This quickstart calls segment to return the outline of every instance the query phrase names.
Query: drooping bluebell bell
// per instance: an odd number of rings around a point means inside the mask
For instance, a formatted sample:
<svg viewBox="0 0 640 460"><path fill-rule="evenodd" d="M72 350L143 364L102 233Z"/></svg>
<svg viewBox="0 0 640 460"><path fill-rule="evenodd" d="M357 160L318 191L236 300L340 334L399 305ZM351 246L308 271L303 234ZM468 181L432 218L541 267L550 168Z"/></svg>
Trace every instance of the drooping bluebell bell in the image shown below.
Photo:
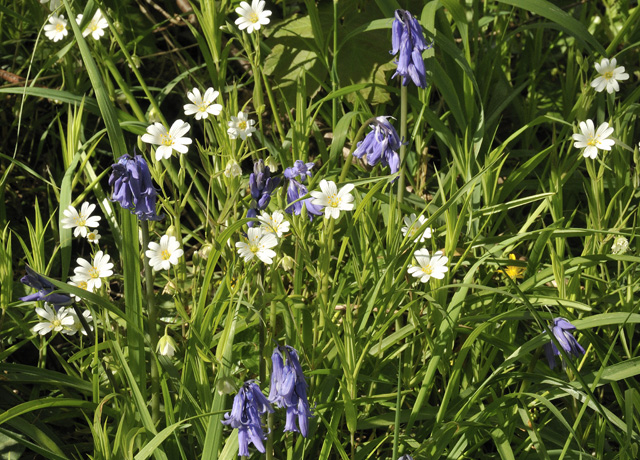
<svg viewBox="0 0 640 460"><path fill-rule="evenodd" d="M585 354L585 350L577 341L570 331L576 330L576 327L564 318L559 317L554 319L554 324L551 330L558 342L567 355L578 357ZM545 353L549 363L550 368L553 370L556 364L555 359L556 356L561 357L561 353L552 341L545 345ZM564 360L562 360L563 368L566 366Z"/></svg>
<svg viewBox="0 0 640 460"><path fill-rule="evenodd" d="M73 299L66 294L52 292L58 289L54 285L47 280L28 266L25 266L27 274L21 278L21 282L37 290L37 292L20 298L20 300L27 302L34 301L44 301L54 306L56 310L63 306L67 306L73 303Z"/></svg>
<svg viewBox="0 0 640 460"><path fill-rule="evenodd" d="M284 210L290 214L300 215L304 205L311 220L314 215L322 215L322 208L311 203L312 198L308 198L303 200L297 201L302 197L308 194L308 189L303 183L307 177L311 177L311 170L315 164L311 162L307 163L297 159L293 167L286 168L284 172L285 179L289 180L289 184L287 188L287 201L288 205Z"/></svg>
<svg viewBox="0 0 640 460"><path fill-rule="evenodd" d="M394 55L399 54L398 60L394 61L397 65L397 69L392 78L398 75L402 76L402 83L405 87L409 81L407 77L411 78L415 85L422 88L426 88L426 75L422 53L428 46L424 38L421 25L409 11L399 9L395 11L395 17L392 27L392 50L389 52Z"/></svg>
<svg viewBox="0 0 640 460"><path fill-rule="evenodd" d="M366 153L367 157L366 160L369 165L373 166L380 162L384 166L389 166L392 174L396 173L400 168L400 159L397 151L401 145L400 137L394 127L390 124L385 116L379 116L372 120L369 126L374 129L368 133L363 140L358 143L356 149L352 154L357 158L362 158Z"/></svg>
<svg viewBox="0 0 640 460"><path fill-rule="evenodd" d="M267 412L274 412L267 398L262 393L259 387L253 380L248 380L240 389L234 399L231 412L224 415L225 419L222 423L238 429L239 456L249 456L249 451L248 447L251 442L256 449L262 453L266 452L263 442L265 438L262 426L261 415Z"/></svg>
<svg viewBox="0 0 640 460"><path fill-rule="evenodd" d="M113 171L109 179L109 183L113 188L111 200L119 202L122 207L129 210L137 215L140 220L151 220L156 221L161 219L165 216L156 214L156 201L157 191L153 184L150 172L146 161L140 154L133 157L127 154L123 154L119 159L117 163L112 166Z"/></svg>
<svg viewBox="0 0 640 460"><path fill-rule="evenodd" d="M286 408L286 421L284 431L300 432L305 438L308 433L308 419L312 416L307 398L307 384L299 360L297 351L292 346L279 346L274 349L272 356L272 369L269 400L278 407ZM283 353L286 359L286 365L283 359ZM297 418L298 425L294 422Z"/></svg>
<svg viewBox="0 0 640 460"><path fill-rule="evenodd" d="M268 166L267 167L261 159L254 163L254 172L250 174L249 182L252 201L250 208L247 213L247 217L257 217L259 211L266 209L270 201L273 192L280 182L280 177L271 177L271 172ZM252 227L255 222L249 222L247 226Z"/></svg>

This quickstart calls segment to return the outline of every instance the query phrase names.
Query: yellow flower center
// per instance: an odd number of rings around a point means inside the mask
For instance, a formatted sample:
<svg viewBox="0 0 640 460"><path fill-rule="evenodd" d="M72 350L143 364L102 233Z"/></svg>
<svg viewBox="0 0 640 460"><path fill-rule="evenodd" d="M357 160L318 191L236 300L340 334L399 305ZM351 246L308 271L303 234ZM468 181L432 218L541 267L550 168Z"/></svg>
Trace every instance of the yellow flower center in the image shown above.
<svg viewBox="0 0 640 460"><path fill-rule="evenodd" d="M100 278L99 271L97 267L93 266L89 271L89 276L93 279Z"/></svg>
<svg viewBox="0 0 640 460"><path fill-rule="evenodd" d="M198 105L198 110L201 112L206 112L207 108L207 106L204 102Z"/></svg>
<svg viewBox="0 0 640 460"><path fill-rule="evenodd" d="M246 130L247 126L247 122L245 121L240 121L238 124L238 128L242 130Z"/></svg>
<svg viewBox="0 0 640 460"><path fill-rule="evenodd" d="M171 135L167 134L162 134L160 135L161 145L166 146L171 146L173 143L173 139Z"/></svg>
<svg viewBox="0 0 640 460"><path fill-rule="evenodd" d="M54 328L58 328L62 326L62 324L61 320L57 319L52 320L52 322L51 323Z"/></svg>
<svg viewBox="0 0 640 460"><path fill-rule="evenodd" d="M607 72L605 72L603 76L606 80L609 80L613 78L613 72L611 71Z"/></svg>
<svg viewBox="0 0 640 460"><path fill-rule="evenodd" d="M81 227L87 226L86 225L86 219L84 216L80 215L80 216L74 219L76 226Z"/></svg>
<svg viewBox="0 0 640 460"><path fill-rule="evenodd" d="M599 140L595 137L590 137L587 142L587 145L592 146L596 146L598 141Z"/></svg>
<svg viewBox="0 0 640 460"><path fill-rule="evenodd" d="M327 202L328 200L329 207L335 208L339 207L339 206L341 202L341 198L336 195L332 194L327 197Z"/></svg>
<svg viewBox="0 0 640 460"><path fill-rule="evenodd" d="M250 244L249 247L250 251L255 254L256 253L259 251L259 246L255 244Z"/></svg>
<svg viewBox="0 0 640 460"><path fill-rule="evenodd" d="M161 256L163 260L168 260L170 259L170 255L168 251L166 249L161 252Z"/></svg>
<svg viewBox="0 0 640 460"><path fill-rule="evenodd" d="M77 283L77 287L78 287L82 289L86 290L88 289L88 285L86 281L81 281Z"/></svg>
<svg viewBox="0 0 640 460"><path fill-rule="evenodd" d="M425 267L422 268L423 273L425 273L427 275L431 275L433 270L431 265L430 264Z"/></svg>
<svg viewBox="0 0 640 460"><path fill-rule="evenodd" d="M56 26L55 30L59 33L64 31L65 29L64 25L61 23L57 23Z"/></svg>
<svg viewBox="0 0 640 460"><path fill-rule="evenodd" d="M259 17L257 13L256 12L252 12L249 16L249 21L253 22L251 23L256 23L259 21Z"/></svg>

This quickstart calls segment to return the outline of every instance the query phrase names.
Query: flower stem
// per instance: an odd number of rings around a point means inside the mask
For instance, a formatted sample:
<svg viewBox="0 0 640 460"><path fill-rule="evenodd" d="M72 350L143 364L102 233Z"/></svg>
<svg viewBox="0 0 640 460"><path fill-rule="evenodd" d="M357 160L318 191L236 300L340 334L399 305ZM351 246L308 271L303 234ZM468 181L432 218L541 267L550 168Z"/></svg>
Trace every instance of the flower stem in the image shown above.
<svg viewBox="0 0 640 460"><path fill-rule="evenodd" d="M400 126L400 133L401 143L399 157L400 155L400 165L398 185L397 198L399 204L402 204L405 187L405 160L407 136L407 101L408 98L407 93L407 86L401 85L401 103Z"/></svg>
<svg viewBox="0 0 640 460"><path fill-rule="evenodd" d="M148 323L150 342L150 370L152 393L151 397L152 417L154 424L158 422L160 415L159 405L160 401L160 393L159 376L157 362L155 355L158 341L157 322L157 312L154 300L154 276L147 257L143 254L143 261L145 278L146 298L148 314ZM142 233L142 241L143 250L148 249L149 239L149 230L147 221L140 221Z"/></svg>

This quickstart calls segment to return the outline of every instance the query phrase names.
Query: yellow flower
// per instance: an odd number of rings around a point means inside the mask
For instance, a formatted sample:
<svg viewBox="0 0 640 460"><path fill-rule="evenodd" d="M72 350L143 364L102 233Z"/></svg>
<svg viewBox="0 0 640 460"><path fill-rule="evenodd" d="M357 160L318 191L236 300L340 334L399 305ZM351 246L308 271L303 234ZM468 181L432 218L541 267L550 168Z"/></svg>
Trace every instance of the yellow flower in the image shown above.
<svg viewBox="0 0 640 460"><path fill-rule="evenodd" d="M523 278L523 274L526 270L526 267L517 266L513 265L508 265L506 269L502 270L502 269L497 271L506 275L513 280L515 280L518 278ZM512 253L508 255L510 260L516 260L516 255Z"/></svg>

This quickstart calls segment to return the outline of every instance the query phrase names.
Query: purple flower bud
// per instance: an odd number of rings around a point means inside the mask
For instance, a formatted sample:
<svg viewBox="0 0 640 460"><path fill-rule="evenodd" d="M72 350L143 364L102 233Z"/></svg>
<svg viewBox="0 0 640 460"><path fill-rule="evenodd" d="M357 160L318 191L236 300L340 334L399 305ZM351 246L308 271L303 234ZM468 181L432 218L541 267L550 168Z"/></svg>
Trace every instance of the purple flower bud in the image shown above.
<svg viewBox="0 0 640 460"><path fill-rule="evenodd" d="M140 220L160 220L165 216L156 214L156 200L157 192L154 186L147 163L141 155L135 155L133 158L127 154L123 154L119 159L117 163L112 166L113 171L109 179L109 183L113 188L111 200L119 202L122 207L129 210L137 215Z"/></svg>
<svg viewBox="0 0 640 460"><path fill-rule="evenodd" d="M261 415L267 412L274 412L268 400L262 393L255 381L249 380L244 384L235 397L231 412L224 415L225 419L221 423L238 429L239 456L249 456L248 446L251 442L261 454L265 452L263 441L265 437L262 427Z"/></svg>
<svg viewBox="0 0 640 460"><path fill-rule="evenodd" d="M286 408L286 419L284 431L300 432L305 438L308 433L308 419L312 416L307 397L307 384L299 360L297 351L292 346L279 346L274 349L272 356L272 368L270 393L268 399L278 407ZM283 353L286 359L286 364L283 358ZM295 422L297 417L297 427Z"/></svg>
<svg viewBox="0 0 640 460"><path fill-rule="evenodd" d="M280 182L280 178L272 177L268 166L265 166L263 160L258 160L254 165L254 172L250 174L249 182L251 195L253 199L251 206L246 217L255 217L258 211L266 209L270 201L273 192ZM248 227L252 227L254 223L249 221Z"/></svg>
<svg viewBox="0 0 640 460"><path fill-rule="evenodd" d="M301 183L305 181L307 176L312 177L311 170L314 166L314 162L306 163L300 160L296 160L293 167L286 168L284 172L284 177L290 181L287 190L287 206L284 210L289 214L301 215L304 204L310 219L313 219L313 215L323 215L322 207L310 203L314 198L309 198L299 201L300 198L308 194L308 190L306 186ZM299 176L300 180L296 180Z"/></svg>
<svg viewBox="0 0 640 460"><path fill-rule="evenodd" d="M57 288L42 276L28 266L25 266L27 273L24 277L21 278L21 282L37 290L37 292L20 298L20 300L27 302L34 301L44 301L54 306L56 310L63 306L70 305L74 300L68 295L54 292Z"/></svg>
<svg viewBox="0 0 640 460"><path fill-rule="evenodd" d="M553 334L567 355L578 357L585 354L585 349L579 344L573 335L567 331L572 331L576 329L575 326L565 319L560 317L554 319L554 324L551 330ZM549 363L550 368L554 370L555 364L555 357L557 356L561 357L561 354L556 346L553 342L545 343L545 353ZM562 364L564 369L566 365L563 359Z"/></svg>
<svg viewBox="0 0 640 460"><path fill-rule="evenodd" d="M400 54L396 62L398 67L392 78L398 75L403 76L402 83L405 87L409 81L408 77L413 81L415 85L422 88L426 88L426 75L422 53L428 46L424 38L420 24L407 10L395 10L395 19L392 25L392 50L389 52L394 55Z"/></svg>
<svg viewBox="0 0 640 460"><path fill-rule="evenodd" d="M366 135L364 140L359 142L356 149L352 154L357 158L362 158L366 153L367 157L366 161L369 165L373 166L380 162L384 166L389 166L392 174L397 172L400 168L400 160L397 151L401 145L401 141L397 132L393 126L386 119L390 117L379 116L369 125L374 129Z"/></svg>

